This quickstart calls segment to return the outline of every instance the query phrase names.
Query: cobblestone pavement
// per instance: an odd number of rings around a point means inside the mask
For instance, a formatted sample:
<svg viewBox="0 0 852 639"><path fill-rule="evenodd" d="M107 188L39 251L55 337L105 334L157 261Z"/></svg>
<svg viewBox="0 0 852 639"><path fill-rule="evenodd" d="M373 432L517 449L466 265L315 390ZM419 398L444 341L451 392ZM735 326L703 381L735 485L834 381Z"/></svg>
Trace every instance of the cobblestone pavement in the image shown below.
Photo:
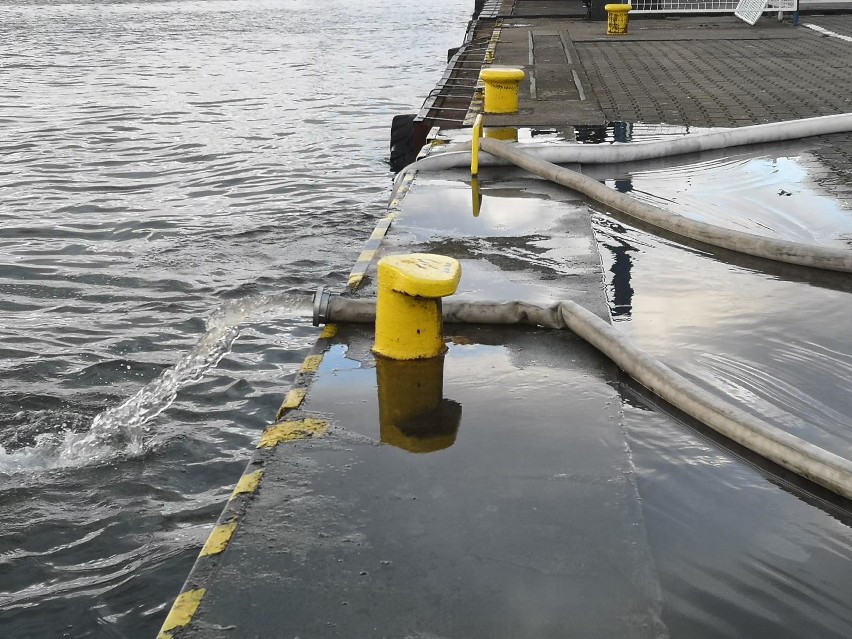
<svg viewBox="0 0 852 639"><path fill-rule="evenodd" d="M612 41L575 41L575 46L601 108L609 121L661 123L695 126L735 126L816 116L852 111L852 43L788 24L785 34L775 30L766 38L754 38L754 32L740 31L748 39L739 39L726 29L697 39L683 39L683 32L669 25L673 40L668 38L659 30L647 39ZM824 18L803 18L840 33L852 31L852 16L832 16Z"/></svg>

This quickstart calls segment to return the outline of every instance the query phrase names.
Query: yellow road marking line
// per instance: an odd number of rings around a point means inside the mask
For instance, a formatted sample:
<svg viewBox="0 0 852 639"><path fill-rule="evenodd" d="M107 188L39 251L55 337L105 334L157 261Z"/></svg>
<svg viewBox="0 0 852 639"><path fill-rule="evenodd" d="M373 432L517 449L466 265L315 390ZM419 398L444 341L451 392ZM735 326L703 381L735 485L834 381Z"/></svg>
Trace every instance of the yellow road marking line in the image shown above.
<svg viewBox="0 0 852 639"><path fill-rule="evenodd" d="M316 372L322 361L323 357L322 353L317 355L310 355L306 357L300 369L299 373L312 373Z"/></svg>
<svg viewBox="0 0 852 639"><path fill-rule="evenodd" d="M180 593L176 599L164 623L158 636L158 639L170 639L171 635L166 633L176 628L184 626L188 624L196 612L206 591L204 588L187 591Z"/></svg>
<svg viewBox="0 0 852 639"><path fill-rule="evenodd" d="M215 526L204 545L198 557L203 557L221 553L225 550L237 526L237 521Z"/></svg>
<svg viewBox="0 0 852 639"><path fill-rule="evenodd" d="M328 422L318 419L308 418L303 420L281 422L268 427L264 432L257 446L259 448L270 448L287 441L295 441L323 435L328 429Z"/></svg>
<svg viewBox="0 0 852 639"><path fill-rule="evenodd" d="M231 500L241 494L248 494L253 493L256 491L264 472L263 470L259 470L246 474L241 477L233 491L231 498Z"/></svg>
<svg viewBox="0 0 852 639"><path fill-rule="evenodd" d="M298 408L303 401L306 395L306 389L291 389L287 394L278 412L285 410Z"/></svg>

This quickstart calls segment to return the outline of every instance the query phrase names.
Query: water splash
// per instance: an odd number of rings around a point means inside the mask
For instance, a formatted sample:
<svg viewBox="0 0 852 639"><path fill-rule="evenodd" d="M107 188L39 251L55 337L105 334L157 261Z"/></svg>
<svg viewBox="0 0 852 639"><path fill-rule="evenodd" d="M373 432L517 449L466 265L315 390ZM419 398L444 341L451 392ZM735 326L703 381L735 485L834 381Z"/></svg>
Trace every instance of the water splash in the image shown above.
<svg viewBox="0 0 852 639"><path fill-rule="evenodd" d="M197 381L229 353L240 332L240 325L250 318L255 318L259 315L308 315L310 302L306 297L294 295L263 295L229 302L218 309L207 322L207 331L192 349L175 364L120 405L109 408L96 416L87 430L78 433L69 429L37 435L32 446L9 452L0 445L0 473L10 474L27 471L98 464L120 455L138 457L146 452L152 421L172 404L180 389Z"/></svg>

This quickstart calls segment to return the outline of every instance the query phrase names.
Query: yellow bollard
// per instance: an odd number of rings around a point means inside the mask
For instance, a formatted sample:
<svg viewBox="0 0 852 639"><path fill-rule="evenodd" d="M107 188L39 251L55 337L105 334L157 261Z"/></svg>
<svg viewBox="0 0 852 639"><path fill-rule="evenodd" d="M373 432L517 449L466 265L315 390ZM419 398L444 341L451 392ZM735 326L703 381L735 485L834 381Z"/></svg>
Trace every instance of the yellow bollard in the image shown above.
<svg viewBox="0 0 852 639"><path fill-rule="evenodd" d="M480 70L480 77L485 84L484 101L484 112L489 113L501 114L518 112L518 101L519 83L525 76L524 71L516 68L498 67L491 67Z"/></svg>
<svg viewBox="0 0 852 639"><path fill-rule="evenodd" d="M446 351L443 338L441 298L455 292L462 273L458 260L444 256L428 254L410 254L384 257L378 263L378 285L374 353L397 360L406 360L435 357Z"/></svg>
<svg viewBox="0 0 852 639"><path fill-rule="evenodd" d="M607 35L626 35L628 32L628 14L632 8L630 4L606 4L604 8L607 13L608 18L607 23Z"/></svg>

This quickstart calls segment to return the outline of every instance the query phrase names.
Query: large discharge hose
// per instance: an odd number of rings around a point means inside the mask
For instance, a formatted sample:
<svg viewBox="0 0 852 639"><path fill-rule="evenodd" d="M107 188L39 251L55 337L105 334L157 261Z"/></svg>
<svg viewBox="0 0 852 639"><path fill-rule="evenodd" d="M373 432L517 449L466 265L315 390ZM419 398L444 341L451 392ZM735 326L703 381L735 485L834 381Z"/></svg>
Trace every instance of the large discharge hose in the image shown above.
<svg viewBox="0 0 852 639"><path fill-rule="evenodd" d="M659 207L639 201L612 189L589 177L577 172L528 155L504 143L485 138L479 141L482 149L545 179L577 191L609 207L647 223L684 237L715 246L770 260L834 271L852 272L852 251L775 239L716 226L669 212Z"/></svg>
<svg viewBox="0 0 852 639"><path fill-rule="evenodd" d="M442 303L444 321L457 323L504 324L529 324L558 329L569 329L597 349L638 382L672 405L727 437L769 460L848 499L852 499L852 462L792 435L704 390L638 348L609 324L573 301L562 301L546 307L516 301L507 303L465 302L446 300ZM352 322L367 323L375 321L375 300L344 298L319 292L315 301L315 322Z"/></svg>
<svg viewBox="0 0 852 639"><path fill-rule="evenodd" d="M544 146L524 145L523 150L489 138L480 139L480 148L488 154L480 157L479 164L511 163L544 178L582 193L608 207L667 231L710 245L769 260L839 272L852 272L852 251L774 239L712 225L669 212L664 209L635 200L575 171L560 167L552 163L594 163L635 161L728 147L781 141L852 130L852 113L744 127L687 136L671 140L603 145L584 145L580 144ZM470 163L470 143L418 160L398 175L392 198L396 195L405 175L416 170L438 170L464 166Z"/></svg>
<svg viewBox="0 0 852 639"><path fill-rule="evenodd" d="M852 113L847 113L740 127L688 135L674 139L605 144L523 144L525 152L539 159L558 164L578 163L583 164L599 164L628 162L662 158L691 153L751 145L781 142L815 136L852 131ZM469 142L444 148L412 164L403 173L416 170L433 171L470 166L470 147ZM506 164L502 159L484 154L480 159L480 165L495 165Z"/></svg>

